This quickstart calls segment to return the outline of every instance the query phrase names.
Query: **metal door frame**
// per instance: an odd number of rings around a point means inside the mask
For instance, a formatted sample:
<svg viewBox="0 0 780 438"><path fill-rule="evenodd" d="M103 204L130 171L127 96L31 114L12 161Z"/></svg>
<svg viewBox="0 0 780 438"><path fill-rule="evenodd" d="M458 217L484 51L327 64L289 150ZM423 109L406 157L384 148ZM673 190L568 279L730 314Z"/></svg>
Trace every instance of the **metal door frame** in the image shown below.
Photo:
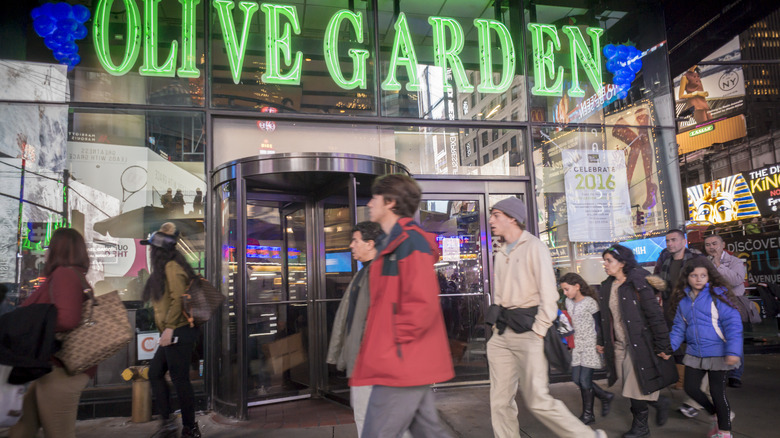
<svg viewBox="0 0 780 438"><path fill-rule="evenodd" d="M236 183L235 199L236 205L236 265L246 270L247 200L258 196L267 199L289 199L299 193L280 194L276 193L259 194L249 193L247 185L258 184L250 179L255 176L270 174L290 174L300 172L333 172L348 175L350 181L347 185L350 200L351 218L355 218L357 205L356 174L379 176L391 173L411 174L402 164L384 158L354 154L308 153L286 153L249 157L220 165L211 172L210 191L213 197L221 185L233 179ZM286 401L289 397L249 403L247 384L247 321L246 272L235 277L236 347L239 357L237 361L237 400L215 400L217 378L210 379L210 406L215 409L217 403L227 408L235 406L235 413L238 419L246 419L249 406ZM310 273L318 273L316 281L309 273L307 280L309 291L306 302L308 307L309 328L324 324L315 310L315 302L324 291L324 278L318 279L325 272L324 260L311 256L315 253L324 253L324 229L307 224L307 267ZM310 397L312 393L321 391L322 371L315 364L321 353L316 346L328 343L321 329L317 334L310 337L309 350L311 393L293 398ZM306 202L306 214L312 225L324 219L317 210L319 197L311 195ZM216 234L208 240L208 253L216 255L215 261L221 259ZM228 322L224 321L222 327L209 327L210 336L220 336ZM209 361L216 364L222 352L209 349ZM216 211L212 209L213 223L223 226ZM216 374L220 371L214 366L207 366ZM311 242L316 242L318 247L314 248ZM321 357L323 366L327 366Z"/></svg>

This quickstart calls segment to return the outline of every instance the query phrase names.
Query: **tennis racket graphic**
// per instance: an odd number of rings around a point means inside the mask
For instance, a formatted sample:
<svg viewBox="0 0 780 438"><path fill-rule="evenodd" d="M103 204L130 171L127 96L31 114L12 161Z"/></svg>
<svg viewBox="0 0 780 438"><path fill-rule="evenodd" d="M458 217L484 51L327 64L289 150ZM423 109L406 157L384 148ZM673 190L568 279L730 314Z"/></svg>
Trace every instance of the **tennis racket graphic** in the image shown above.
<svg viewBox="0 0 780 438"><path fill-rule="evenodd" d="M124 207L127 200L133 195L145 187L147 183L147 170L140 166L134 165L126 168L122 173L120 177L120 182L122 189L122 202L120 206L120 213L124 212Z"/></svg>

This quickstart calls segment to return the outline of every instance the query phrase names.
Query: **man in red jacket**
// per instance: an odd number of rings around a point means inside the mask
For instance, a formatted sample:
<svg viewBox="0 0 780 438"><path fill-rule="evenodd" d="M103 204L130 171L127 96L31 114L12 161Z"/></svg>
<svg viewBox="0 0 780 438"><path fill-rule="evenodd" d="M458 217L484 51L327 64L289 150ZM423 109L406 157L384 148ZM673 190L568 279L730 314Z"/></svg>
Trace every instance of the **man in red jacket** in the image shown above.
<svg viewBox="0 0 780 438"><path fill-rule="evenodd" d="M439 420L429 385L454 378L454 372L439 297L439 286L433 264L439 261L438 246L433 235L423 231L412 219L421 201L421 191L415 180L405 175L393 174L377 178L372 187L373 199L369 202L370 220L379 224L385 234L377 244L377 256L370 268L370 306L363 340L350 382L351 386L374 385L367 409L362 438L374 438L397 437L407 429L416 437L448 437Z"/></svg>

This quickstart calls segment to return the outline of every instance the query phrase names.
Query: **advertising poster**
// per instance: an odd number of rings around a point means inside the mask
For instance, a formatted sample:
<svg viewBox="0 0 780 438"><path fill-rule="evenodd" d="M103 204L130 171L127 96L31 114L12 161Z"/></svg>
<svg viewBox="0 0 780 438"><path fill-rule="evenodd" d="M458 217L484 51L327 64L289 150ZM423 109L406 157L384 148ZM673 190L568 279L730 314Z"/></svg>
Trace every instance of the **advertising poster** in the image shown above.
<svg viewBox="0 0 780 438"><path fill-rule="evenodd" d="M690 130L714 120L730 117L744 112L745 89L743 72L741 65L708 65L698 66L694 65L675 79L676 114L679 116L682 112L693 108L692 116L678 123L678 132L684 132ZM737 36L715 52L706 57L702 61L737 61L741 59L741 52Z"/></svg>
<svg viewBox="0 0 780 438"><path fill-rule="evenodd" d="M742 173L759 211L764 216L777 215L780 208L780 164L775 164L758 169Z"/></svg>
<svg viewBox="0 0 780 438"><path fill-rule="evenodd" d="M726 251L739 258L745 260L748 283L752 284L761 282L768 283L780 283L780 232L774 231L772 232L742 236L734 236L722 235L726 244Z"/></svg>
<svg viewBox="0 0 780 438"><path fill-rule="evenodd" d="M718 224L761 216L756 203L746 180L741 173L713 181L687 188L689 216L691 221L703 223Z"/></svg>
<svg viewBox="0 0 780 438"><path fill-rule="evenodd" d="M628 183L630 202L634 213L641 211L644 219L637 226L636 232L656 230L665 228L663 204L660 200L657 158L655 154L656 146L655 132L651 129L653 113L652 105L648 102L636 105L626 110L606 116L605 123L612 127L606 127L605 140L607 150L618 150L625 154L626 170L626 179Z"/></svg>
<svg viewBox="0 0 780 438"><path fill-rule="evenodd" d="M634 233L631 220L631 207L626 175L626 165L623 152L614 150L570 150L563 151L564 176L567 211L567 217L577 219L569 221L569 240L573 242L602 241L619 239Z"/></svg>

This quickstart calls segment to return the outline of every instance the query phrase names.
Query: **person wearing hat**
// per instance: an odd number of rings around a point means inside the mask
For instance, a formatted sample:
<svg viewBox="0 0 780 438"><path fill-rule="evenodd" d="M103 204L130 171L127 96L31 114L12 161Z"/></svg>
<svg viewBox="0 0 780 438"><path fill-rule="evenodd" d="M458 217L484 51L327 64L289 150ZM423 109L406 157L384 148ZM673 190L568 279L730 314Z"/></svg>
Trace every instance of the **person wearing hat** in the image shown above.
<svg viewBox="0 0 780 438"><path fill-rule="evenodd" d="M487 344L487 355L489 364L491 420L495 437L500 438L517 437L520 433L516 397L518 389L531 413L559 437L607 437L603 430L593 431L568 410L562 402L553 398L549 393L548 364L544 351L544 337L557 315L559 294L557 288L550 251L538 238L526 230L527 210L524 202L516 197L509 197L498 202L492 207L489 222L493 236L499 237L502 242L495 256L494 304L485 320L493 323L492 334ZM501 322L511 321L507 324L502 326ZM500 315L496 319L490 315Z"/></svg>
<svg viewBox="0 0 780 438"><path fill-rule="evenodd" d="M160 428L151 436L155 438L176 437L178 428L175 421L171 416L170 392L164 377L169 372L178 397L182 419L182 438L193 437L200 437L201 433L195 420L194 395L190 377L190 359L199 334L198 328L192 327L182 312L182 298L191 280L197 276L189 264L177 249L178 231L173 223L166 222L146 240L140 242L151 247L152 272L144 288L143 297L144 301L151 301L154 309L154 319L160 333L159 346L150 364L149 379L161 418Z"/></svg>
<svg viewBox="0 0 780 438"><path fill-rule="evenodd" d="M165 194L161 196L161 203L163 208L169 210L173 208L173 200L172 189L168 188Z"/></svg>

